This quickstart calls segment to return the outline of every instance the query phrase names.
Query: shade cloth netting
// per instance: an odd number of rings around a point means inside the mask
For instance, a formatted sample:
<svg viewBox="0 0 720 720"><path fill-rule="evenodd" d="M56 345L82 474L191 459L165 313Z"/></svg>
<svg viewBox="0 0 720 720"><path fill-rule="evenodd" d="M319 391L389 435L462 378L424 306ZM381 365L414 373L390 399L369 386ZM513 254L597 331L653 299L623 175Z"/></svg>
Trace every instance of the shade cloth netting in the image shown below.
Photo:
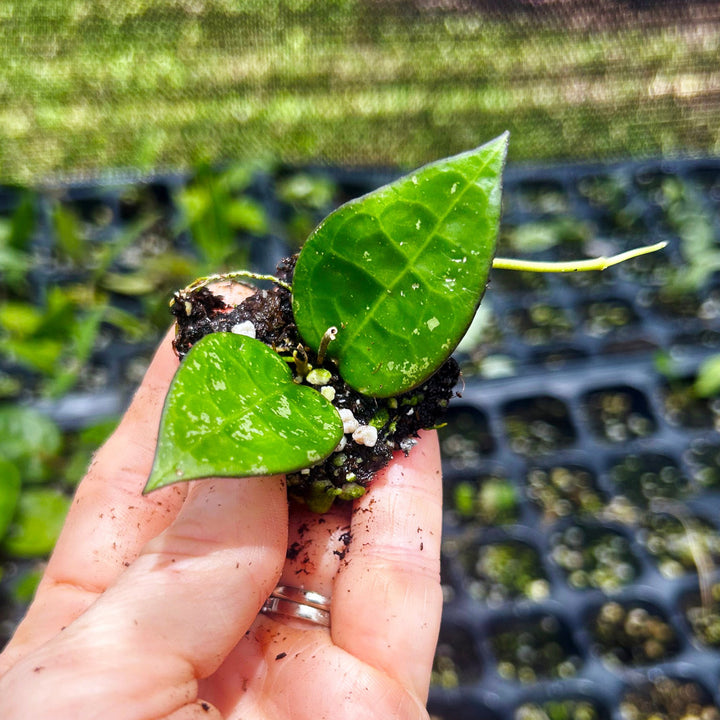
<svg viewBox="0 0 720 720"><path fill-rule="evenodd" d="M321 162L336 165L411 165L472 147L508 128L512 134L510 158L520 160L611 158L665 154L717 154L720 150L720 3L622 0L271 0L16 0L0 4L0 182L33 182L130 168L143 172L185 168L200 160L267 158L293 163Z"/></svg>

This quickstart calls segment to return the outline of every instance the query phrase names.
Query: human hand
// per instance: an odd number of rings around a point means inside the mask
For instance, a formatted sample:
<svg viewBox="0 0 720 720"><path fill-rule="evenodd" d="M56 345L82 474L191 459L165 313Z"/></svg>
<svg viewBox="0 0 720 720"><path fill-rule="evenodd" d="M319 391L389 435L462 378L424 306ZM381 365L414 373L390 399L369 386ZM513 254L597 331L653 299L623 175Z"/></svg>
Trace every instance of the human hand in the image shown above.
<svg viewBox="0 0 720 720"><path fill-rule="evenodd" d="M0 657L0 707L3 720L51 717L55 720L187 720L191 718L336 720L428 718L424 707L441 612L439 565L441 518L441 481L436 433L426 433L407 458L400 454L376 477L369 492L353 504L320 516L287 504L284 478L220 479L178 484L144 496L140 495L152 465L162 403L178 361L165 338L133 402L114 435L98 453L76 495L62 533L27 616ZM330 629L296 619L258 613L265 600L278 583L332 597Z"/></svg>

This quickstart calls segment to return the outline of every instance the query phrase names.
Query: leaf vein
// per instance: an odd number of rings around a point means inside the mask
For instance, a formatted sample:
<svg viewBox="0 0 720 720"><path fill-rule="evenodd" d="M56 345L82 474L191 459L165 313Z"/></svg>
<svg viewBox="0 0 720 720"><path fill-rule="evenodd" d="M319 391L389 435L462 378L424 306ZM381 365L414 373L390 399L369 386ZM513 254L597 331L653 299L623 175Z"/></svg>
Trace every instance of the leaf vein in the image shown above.
<svg viewBox="0 0 720 720"><path fill-rule="evenodd" d="M412 257L410 261L413 267L416 260L427 247L435 236L441 224L455 207L468 190L476 184L493 157L491 156L485 159L481 167L472 177L458 195L454 202L450 204L444 213L438 217L434 227ZM374 314L382 304L386 302L391 293L380 293L358 324L344 339L344 346L351 345L364 329L368 322L369 316ZM392 291L397 286L409 269L410 263L398 275L387 290ZM392 237L388 235L389 240L395 244ZM399 195L399 190L395 190Z"/></svg>

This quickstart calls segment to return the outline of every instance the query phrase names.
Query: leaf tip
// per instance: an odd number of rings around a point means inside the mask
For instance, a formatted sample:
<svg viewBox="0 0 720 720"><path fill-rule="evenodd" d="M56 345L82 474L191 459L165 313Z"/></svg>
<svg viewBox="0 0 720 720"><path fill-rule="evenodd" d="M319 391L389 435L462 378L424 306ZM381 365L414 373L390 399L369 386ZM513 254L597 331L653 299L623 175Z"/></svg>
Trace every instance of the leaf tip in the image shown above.
<svg viewBox="0 0 720 720"><path fill-rule="evenodd" d="M509 144L510 132L507 130L503 132L503 133L487 143L484 147L492 146L496 146L500 149L503 165L506 158L507 153Z"/></svg>
<svg viewBox="0 0 720 720"><path fill-rule="evenodd" d="M185 480L185 474L182 470L178 469L174 472L170 472L164 471L154 466L142 491L142 495L147 495L154 491L177 482Z"/></svg>
<svg viewBox="0 0 720 720"><path fill-rule="evenodd" d="M158 479L151 476L146 483L142 491L143 496L147 495L163 486L158 480Z"/></svg>

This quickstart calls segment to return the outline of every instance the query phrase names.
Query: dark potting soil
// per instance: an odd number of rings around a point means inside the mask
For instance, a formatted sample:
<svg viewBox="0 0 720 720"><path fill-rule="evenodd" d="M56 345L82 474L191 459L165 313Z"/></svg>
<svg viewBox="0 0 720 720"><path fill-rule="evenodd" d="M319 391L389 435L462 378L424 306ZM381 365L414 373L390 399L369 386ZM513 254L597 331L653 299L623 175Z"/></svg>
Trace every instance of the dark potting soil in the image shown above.
<svg viewBox="0 0 720 720"><path fill-rule="evenodd" d="M360 426L369 425L377 429L377 440L373 446L357 443L348 432L336 450L327 459L312 467L287 476L289 495L305 503L312 509L323 512L329 508L335 499L350 500L361 496L375 473L387 464L395 450L410 451L420 430L435 427L441 422L459 378L459 367L453 358L448 359L431 378L413 390L392 398L375 398L359 394L342 380L333 361L328 359L318 366L316 354L302 342L293 318L291 293L280 285L268 290L259 290L238 305L232 307L206 287L176 293L170 309L177 322L177 332L173 345L181 360L193 345L206 335L213 332L229 332L237 325L250 321L255 328L256 338L286 357L291 358L294 351L314 368L322 367L332 374L326 385L334 390L333 404L338 410L349 409ZM282 261L276 269L279 280L291 283L297 255ZM303 375L296 369L296 381L304 382Z"/></svg>

